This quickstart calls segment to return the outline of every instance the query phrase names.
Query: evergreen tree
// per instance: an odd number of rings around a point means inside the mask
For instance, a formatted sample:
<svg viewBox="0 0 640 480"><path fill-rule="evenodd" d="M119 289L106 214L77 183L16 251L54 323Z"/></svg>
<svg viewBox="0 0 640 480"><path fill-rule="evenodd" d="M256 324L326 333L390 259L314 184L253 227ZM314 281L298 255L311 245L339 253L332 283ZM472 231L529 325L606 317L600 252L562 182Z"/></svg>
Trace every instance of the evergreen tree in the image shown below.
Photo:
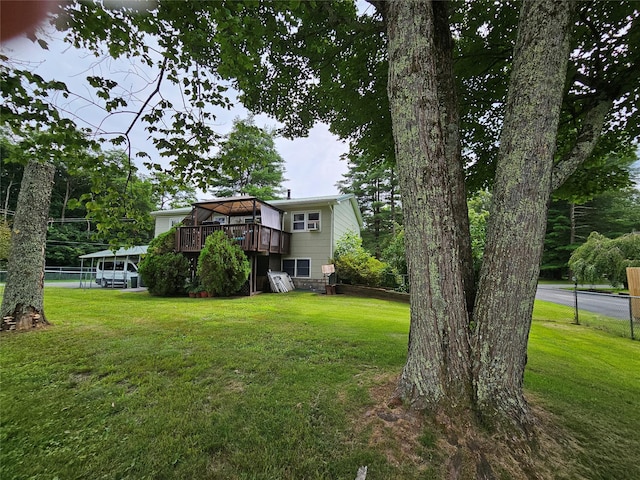
<svg viewBox="0 0 640 480"><path fill-rule="evenodd" d="M364 248L372 253L376 258L380 258L382 253L395 234L395 226L402 223L400 197L397 179L393 165L386 162L369 163L361 157L353 158L349 157L349 171L344 175L344 179L336 184L342 194L352 193L356 196L362 213L364 226L361 232Z"/></svg>
<svg viewBox="0 0 640 480"><path fill-rule="evenodd" d="M285 180L284 175L284 160L276 150L273 132L257 127L252 118L245 120L235 119L232 130L222 143L219 151L212 161L207 187L209 191L218 197L226 197L247 195L254 196L267 200L280 197L283 192L282 184Z"/></svg>

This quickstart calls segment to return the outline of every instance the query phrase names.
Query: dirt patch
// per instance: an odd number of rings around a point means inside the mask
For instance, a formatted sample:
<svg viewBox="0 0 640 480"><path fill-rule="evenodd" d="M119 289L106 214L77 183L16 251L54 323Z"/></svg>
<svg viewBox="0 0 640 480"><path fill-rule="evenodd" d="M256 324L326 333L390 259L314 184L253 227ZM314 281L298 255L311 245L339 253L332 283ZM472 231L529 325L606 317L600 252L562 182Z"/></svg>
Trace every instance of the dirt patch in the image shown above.
<svg viewBox="0 0 640 480"><path fill-rule="evenodd" d="M529 398L536 420L534 441L525 441L502 434L490 434L478 427L473 417L452 419L442 416L431 418L407 408L399 402L392 400L397 382L396 376L386 376L378 381L370 391L374 404L360 415L356 422L356 432L368 432L370 447L382 453L392 465L412 465L419 473L427 470L438 475L437 478L453 480L477 480L510 479L517 480L550 479L581 479L577 472L576 454L580 449L580 445L558 426L558 422L533 399Z"/></svg>

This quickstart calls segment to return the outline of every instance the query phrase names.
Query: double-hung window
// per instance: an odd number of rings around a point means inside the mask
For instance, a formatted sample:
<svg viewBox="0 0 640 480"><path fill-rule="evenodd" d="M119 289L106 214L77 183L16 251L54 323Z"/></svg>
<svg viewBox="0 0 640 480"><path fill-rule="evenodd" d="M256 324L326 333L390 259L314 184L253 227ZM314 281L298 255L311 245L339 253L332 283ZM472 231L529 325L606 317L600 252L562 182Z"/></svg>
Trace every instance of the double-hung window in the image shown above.
<svg viewBox="0 0 640 480"><path fill-rule="evenodd" d="M310 259L284 259L282 262L282 268L284 272L288 273L291 277L298 278L306 278L310 277Z"/></svg>

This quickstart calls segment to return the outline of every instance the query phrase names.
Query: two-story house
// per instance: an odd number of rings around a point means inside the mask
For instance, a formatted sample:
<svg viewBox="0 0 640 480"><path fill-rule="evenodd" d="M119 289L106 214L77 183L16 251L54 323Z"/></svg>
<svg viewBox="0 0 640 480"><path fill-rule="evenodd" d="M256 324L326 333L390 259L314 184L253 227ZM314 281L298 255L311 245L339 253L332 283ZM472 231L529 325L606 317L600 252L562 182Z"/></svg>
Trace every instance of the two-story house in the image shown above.
<svg viewBox="0 0 640 480"><path fill-rule="evenodd" d="M297 288L322 289L326 280L321 267L330 262L337 242L344 233L351 231L359 234L362 223L362 217L354 195L337 195L332 196L264 201L254 197L241 197L221 198L195 203L191 207L153 212L156 236L177 225L176 242L178 250L187 256L195 267L198 256L208 236L216 230L223 230L242 247L252 266L252 271L245 293L252 294L264 289L268 270L288 272Z"/></svg>

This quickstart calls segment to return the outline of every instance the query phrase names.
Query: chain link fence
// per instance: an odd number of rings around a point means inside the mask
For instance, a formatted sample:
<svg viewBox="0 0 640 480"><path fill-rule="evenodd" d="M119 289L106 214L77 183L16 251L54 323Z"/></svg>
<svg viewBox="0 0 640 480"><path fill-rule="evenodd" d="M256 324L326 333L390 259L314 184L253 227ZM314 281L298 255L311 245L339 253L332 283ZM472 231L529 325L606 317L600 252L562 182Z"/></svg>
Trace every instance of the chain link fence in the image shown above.
<svg viewBox="0 0 640 480"><path fill-rule="evenodd" d="M50 285L54 285L59 282L62 285L67 286L74 283L80 286L82 281L84 285L89 285L95 278L95 268L86 267L53 267L47 266L45 269L45 276L44 280ZM7 273L6 270L0 270L0 298L4 293L4 289L7 277Z"/></svg>
<svg viewBox="0 0 640 480"><path fill-rule="evenodd" d="M613 334L633 339L640 339L640 297L628 295L620 295L590 292L573 292L576 303L574 307L574 317L575 323L603 330Z"/></svg>

